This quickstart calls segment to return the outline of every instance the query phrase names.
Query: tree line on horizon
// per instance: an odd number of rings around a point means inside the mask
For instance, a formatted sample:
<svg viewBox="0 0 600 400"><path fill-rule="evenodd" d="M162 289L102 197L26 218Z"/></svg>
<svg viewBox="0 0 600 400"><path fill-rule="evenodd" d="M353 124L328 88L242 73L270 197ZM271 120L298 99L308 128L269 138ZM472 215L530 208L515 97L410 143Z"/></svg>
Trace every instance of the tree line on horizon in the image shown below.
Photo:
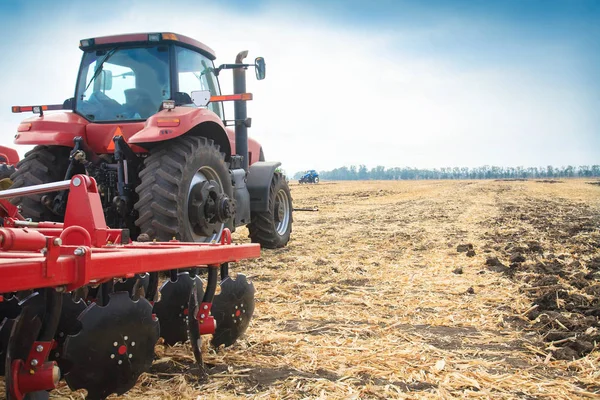
<svg viewBox="0 0 600 400"><path fill-rule="evenodd" d="M378 166L369 170L365 165L353 166L345 166L328 171L319 171L321 180L395 180L458 179L525 179L587 177L600 177L600 165L591 165L554 167L549 165L545 167L511 167L485 166L473 168L463 167L448 167L436 169L424 169L405 167L386 168L382 166ZM301 171L294 174L294 179L299 179L305 172Z"/></svg>

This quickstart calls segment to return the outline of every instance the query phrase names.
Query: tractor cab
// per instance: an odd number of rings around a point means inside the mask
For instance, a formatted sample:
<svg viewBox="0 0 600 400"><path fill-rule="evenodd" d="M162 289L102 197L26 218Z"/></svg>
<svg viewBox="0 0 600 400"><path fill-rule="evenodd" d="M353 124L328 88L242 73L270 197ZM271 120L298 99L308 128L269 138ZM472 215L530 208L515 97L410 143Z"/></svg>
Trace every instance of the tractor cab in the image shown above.
<svg viewBox="0 0 600 400"><path fill-rule="evenodd" d="M216 55L210 49L195 40L173 34L146 34L146 39L127 37L111 37L82 40L80 46L84 52L79 73L73 107L75 112L91 122L114 122L143 121L155 114L161 109L163 101L173 99L177 106L194 106L190 93L197 91L208 91L212 97L221 95L213 61ZM212 102L207 107L221 118L224 118L222 102Z"/></svg>

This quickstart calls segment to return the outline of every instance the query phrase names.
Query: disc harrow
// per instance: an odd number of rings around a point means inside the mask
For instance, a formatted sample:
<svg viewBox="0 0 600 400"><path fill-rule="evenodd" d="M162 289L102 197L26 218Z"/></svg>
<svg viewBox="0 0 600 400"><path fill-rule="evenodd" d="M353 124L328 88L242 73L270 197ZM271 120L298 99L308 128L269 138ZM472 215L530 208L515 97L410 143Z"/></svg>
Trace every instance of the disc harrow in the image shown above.
<svg viewBox="0 0 600 400"><path fill-rule="evenodd" d="M0 191L0 310L0 363L4 368L7 399L45 399L63 376L72 390L86 389L88 399L103 399L113 393L123 394L135 385L141 373L148 371L154 358L154 347L161 336L167 346L190 340L196 360L202 368L201 335L213 335L212 344L229 346L246 331L254 310L254 286L240 273L235 280L229 276L229 263L260 256L260 244L231 244L231 233L226 228L219 243L186 243L173 240L168 242L132 242L126 229L107 228L95 179L77 174L72 180ZM70 190L63 223L26 221L7 198L52 192ZM161 271L168 272L169 278L159 289L157 275ZM197 275L198 270L206 270L206 280ZM215 296L217 285L221 285L221 293Z"/></svg>

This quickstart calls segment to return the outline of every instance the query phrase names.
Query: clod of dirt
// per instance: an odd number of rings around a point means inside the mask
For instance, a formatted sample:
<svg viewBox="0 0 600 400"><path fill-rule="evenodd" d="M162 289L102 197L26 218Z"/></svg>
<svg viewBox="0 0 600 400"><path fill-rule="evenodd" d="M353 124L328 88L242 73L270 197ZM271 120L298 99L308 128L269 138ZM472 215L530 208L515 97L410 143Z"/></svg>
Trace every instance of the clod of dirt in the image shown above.
<svg viewBox="0 0 600 400"><path fill-rule="evenodd" d="M555 359L560 360L567 360L571 361L575 359L579 358L577 352L574 350L568 347L562 347L564 348L560 348L553 352L553 355Z"/></svg>
<svg viewBox="0 0 600 400"><path fill-rule="evenodd" d="M558 277L549 275L547 275L543 276L533 277L530 282L527 278L525 281L530 283L532 287L539 287L552 286L557 284L558 282Z"/></svg>
<svg viewBox="0 0 600 400"><path fill-rule="evenodd" d="M583 273L578 273L569 281L570 285L578 289L582 289L590 285L590 284Z"/></svg>
<svg viewBox="0 0 600 400"><path fill-rule="evenodd" d="M597 297L600 296L600 284L596 284L591 286L586 287L585 292L590 295Z"/></svg>
<svg viewBox="0 0 600 400"><path fill-rule="evenodd" d="M528 244L528 248L530 252L537 252L539 253L543 252L543 249L539 242L534 241L530 241Z"/></svg>
<svg viewBox="0 0 600 400"><path fill-rule="evenodd" d="M490 266L495 266L501 264L501 263L497 257L488 257L486 260L485 265Z"/></svg>
<svg viewBox="0 0 600 400"><path fill-rule="evenodd" d="M563 288L557 288L557 289L549 291L540 296L534 300L534 303L539 305L540 309L549 310L558 310L560 302L558 300L560 299L565 300L568 296L568 291Z"/></svg>
<svg viewBox="0 0 600 400"><path fill-rule="evenodd" d="M485 264L486 265L488 266L488 269L494 272L506 273L509 269L506 265L502 264L497 257L488 257Z"/></svg>
<svg viewBox="0 0 600 400"><path fill-rule="evenodd" d="M513 263L520 263L525 262L525 258L522 254L516 253L510 257L510 262Z"/></svg>
<svg viewBox="0 0 600 400"><path fill-rule="evenodd" d="M466 256L468 257L472 257L476 255L475 251L473 250L469 250L468 252L467 250Z"/></svg>
<svg viewBox="0 0 600 400"><path fill-rule="evenodd" d="M466 294L473 295L475 294L474 288L473 287L469 287L466 292Z"/></svg>
<svg viewBox="0 0 600 400"><path fill-rule="evenodd" d="M455 268L452 272L455 274L463 274L463 269L460 267L456 267L458 268Z"/></svg>
<svg viewBox="0 0 600 400"><path fill-rule="evenodd" d="M470 244L461 244L457 246L457 252L468 252L469 250L473 250L473 245L469 243Z"/></svg>

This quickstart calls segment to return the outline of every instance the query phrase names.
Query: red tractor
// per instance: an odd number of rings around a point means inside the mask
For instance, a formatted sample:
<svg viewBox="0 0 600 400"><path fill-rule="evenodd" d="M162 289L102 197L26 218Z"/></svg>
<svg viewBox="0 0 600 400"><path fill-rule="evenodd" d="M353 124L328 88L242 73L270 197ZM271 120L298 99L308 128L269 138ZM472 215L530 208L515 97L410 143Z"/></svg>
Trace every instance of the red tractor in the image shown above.
<svg viewBox="0 0 600 400"><path fill-rule="evenodd" d="M261 145L246 135L252 120L247 117L246 102L253 96L246 92L246 69L254 66L258 80L265 78L264 58L256 58L253 64L243 63L248 51L238 53L234 64L213 65L215 54L209 47L189 37L172 33L143 33L112 36L81 40L82 58L74 96L60 105L14 106L12 112L32 112L38 115L21 122L14 143L22 145L37 145L18 164L11 177L13 184L6 196L16 208L10 216L25 218L25 222L7 219L15 227L46 228L52 223L74 237L74 200L68 200L75 181L80 182L83 176L90 178L89 189L97 191L106 225L120 233L105 236L107 243L91 241L95 246L112 245L116 237L122 246L132 242L193 242L208 246L224 244L236 227L247 225L252 242L267 248L283 247L288 243L292 227L292 200L286 180L278 170L280 162L266 162ZM160 335L168 346L211 331L213 345L231 345L247 328L254 309L254 287L240 273L235 280L228 275L229 257L219 257L221 294L214 295L215 263L208 265L208 284L205 292L195 264L183 269L171 269L169 277L158 290L158 270L167 270L169 266L144 271L124 271L119 280L112 279L81 286L63 296L58 329L64 336L56 339L59 351L51 354L67 372L66 378L71 388L86 388L90 398L103 398L113 392L121 393L132 386L143 369L139 365L117 384L110 374L102 378L109 361L99 363L96 369L77 354L91 344L97 327L140 317L132 304L141 298L149 302L160 326ZM36 290L8 293L4 298L15 299L0 317L9 320L29 306L34 314L50 307L41 295L29 300ZM219 72L231 68L234 78L234 95L220 94ZM190 325L187 317L190 304L211 304L210 314L189 313L203 321ZM225 119L223 101L234 101L235 118ZM216 325L212 330L197 331L209 314ZM0 356L7 357L3 338L2 324L0 328ZM73 243L88 243L86 234L82 233ZM198 343L192 343L195 355L200 358ZM104 306L88 312L93 303ZM107 343L107 356L113 349Z"/></svg>

